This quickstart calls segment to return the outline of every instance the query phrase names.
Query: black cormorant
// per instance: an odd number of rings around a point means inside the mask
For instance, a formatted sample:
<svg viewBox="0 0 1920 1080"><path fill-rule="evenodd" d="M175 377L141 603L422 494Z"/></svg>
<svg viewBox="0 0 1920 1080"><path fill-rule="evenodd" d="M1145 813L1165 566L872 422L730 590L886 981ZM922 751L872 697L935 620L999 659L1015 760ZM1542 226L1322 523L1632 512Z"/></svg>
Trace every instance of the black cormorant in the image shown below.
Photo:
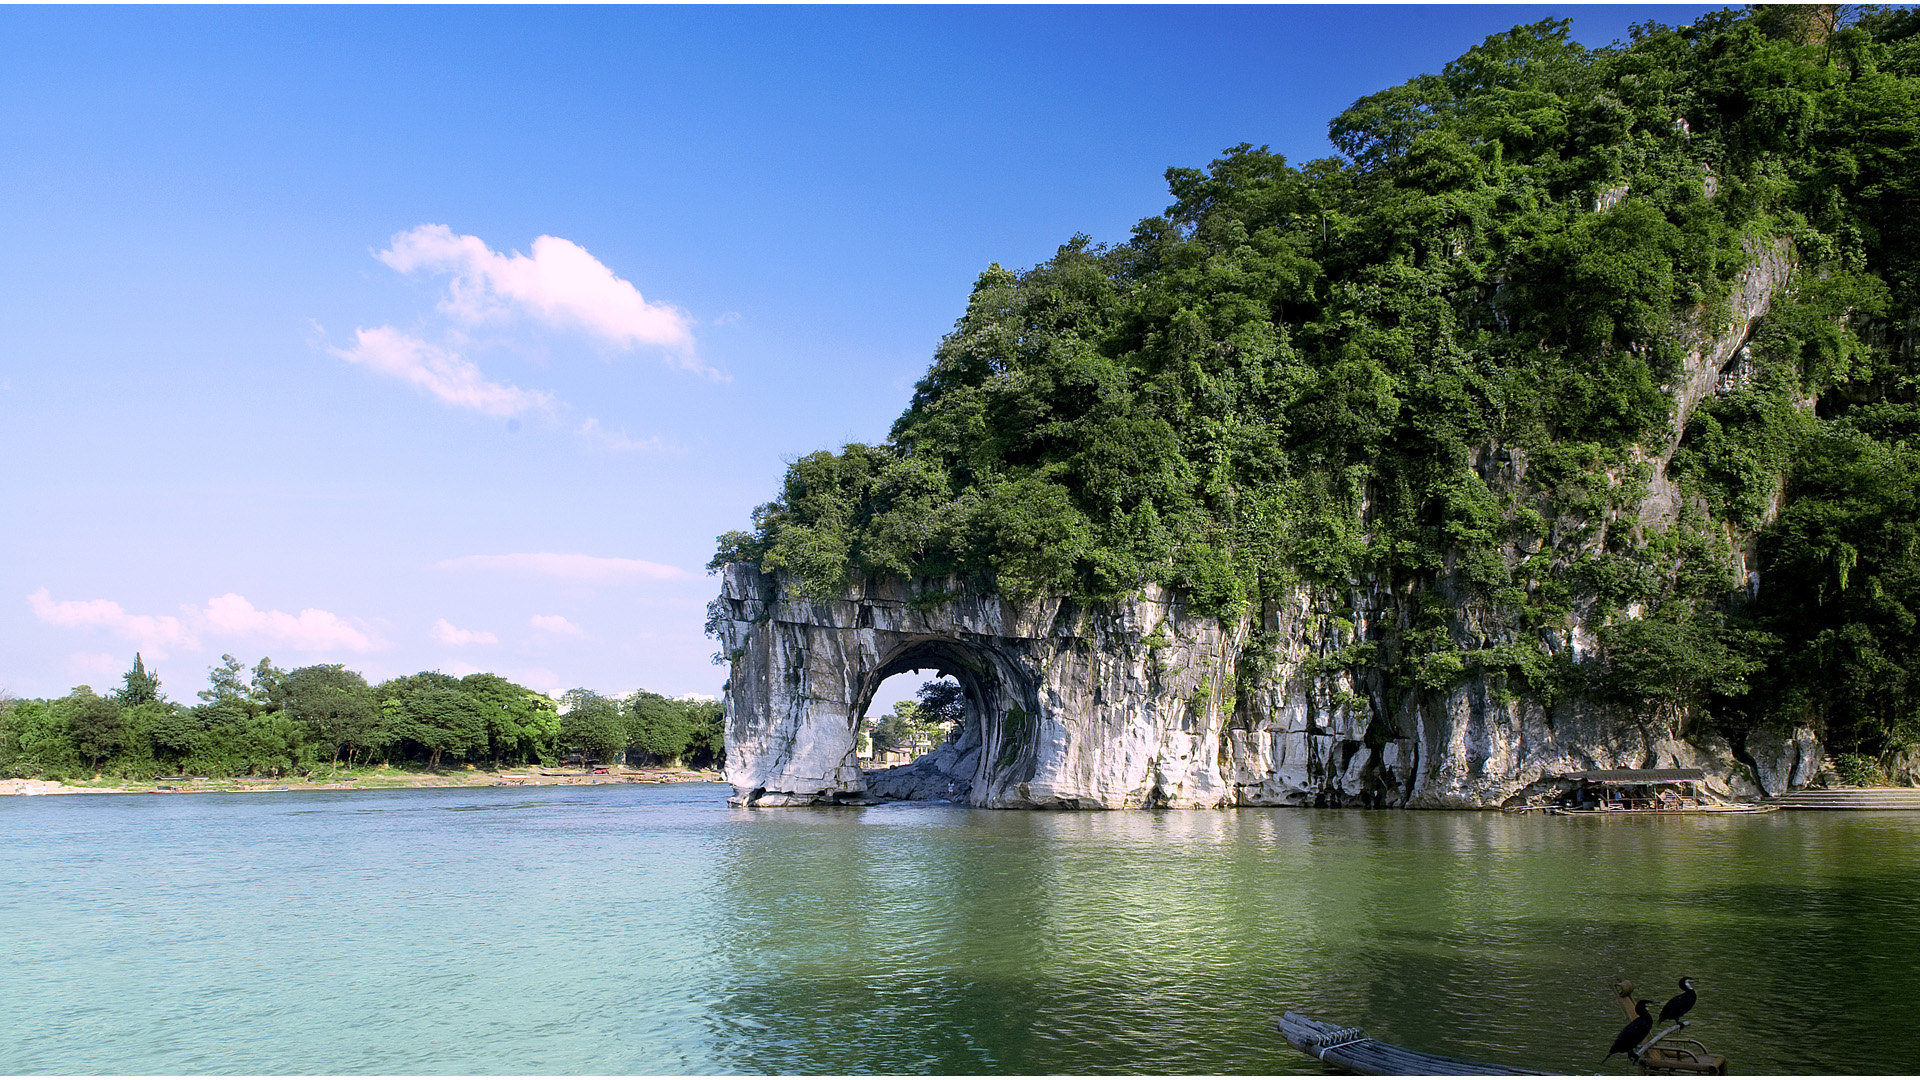
<svg viewBox="0 0 1920 1080"><path fill-rule="evenodd" d="M1682 977L1678 984L1684 992L1669 999L1661 1009L1658 1018L1661 1023L1679 1019L1692 1009L1696 1002L1696 994L1691 985L1690 977Z"/></svg>
<svg viewBox="0 0 1920 1080"><path fill-rule="evenodd" d="M1644 1040L1651 1032L1653 1024L1653 1016L1647 1011L1651 1001L1641 1000L1635 1003L1636 1017L1624 1026L1615 1039L1609 1052L1603 1060L1623 1051L1630 1051Z"/></svg>

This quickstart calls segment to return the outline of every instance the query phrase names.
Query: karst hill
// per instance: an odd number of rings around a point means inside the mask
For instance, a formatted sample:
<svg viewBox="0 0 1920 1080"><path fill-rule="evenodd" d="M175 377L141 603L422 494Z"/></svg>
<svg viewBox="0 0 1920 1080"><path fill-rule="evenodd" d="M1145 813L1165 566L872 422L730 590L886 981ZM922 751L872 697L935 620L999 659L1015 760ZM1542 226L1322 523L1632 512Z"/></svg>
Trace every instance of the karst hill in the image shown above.
<svg viewBox="0 0 1920 1080"><path fill-rule="evenodd" d="M726 696L729 778L744 803L825 802L863 795L949 798L985 806L1500 805L1558 773L1586 767L1699 766L1725 791L1780 793L1831 766L1861 779L1911 772L1920 731L1920 318L1920 18L1913 11L1770 7L1713 14L1688 27L1639 26L1629 42L1590 51L1549 21L1498 34L1435 73L1363 98L1330 122L1337 157L1297 165L1249 144L1167 175L1173 204L1111 245L1077 237L1024 273L989 267L886 442L802 457L747 531L721 537L711 627L732 665ZM854 728L882 678L924 667L951 672L968 691L968 721L954 739L915 766L863 775L854 756Z"/></svg>

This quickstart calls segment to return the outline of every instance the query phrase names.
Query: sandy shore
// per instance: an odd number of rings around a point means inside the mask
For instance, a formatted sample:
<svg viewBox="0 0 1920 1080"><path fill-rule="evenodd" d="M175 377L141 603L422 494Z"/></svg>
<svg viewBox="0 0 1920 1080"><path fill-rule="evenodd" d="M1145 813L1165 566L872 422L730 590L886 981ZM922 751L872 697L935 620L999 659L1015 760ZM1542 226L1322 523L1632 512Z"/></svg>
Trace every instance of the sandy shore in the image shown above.
<svg viewBox="0 0 1920 1080"><path fill-rule="evenodd" d="M73 784L37 779L0 780L0 795L189 793L215 791L280 790L342 790L444 787L544 786L633 783L711 782L721 780L721 773L709 770L629 768L617 767L593 774L579 769L531 768L495 771L465 769L434 773L387 769L360 770L351 775L320 779L262 779L258 778L212 779L160 779L148 782L102 782Z"/></svg>

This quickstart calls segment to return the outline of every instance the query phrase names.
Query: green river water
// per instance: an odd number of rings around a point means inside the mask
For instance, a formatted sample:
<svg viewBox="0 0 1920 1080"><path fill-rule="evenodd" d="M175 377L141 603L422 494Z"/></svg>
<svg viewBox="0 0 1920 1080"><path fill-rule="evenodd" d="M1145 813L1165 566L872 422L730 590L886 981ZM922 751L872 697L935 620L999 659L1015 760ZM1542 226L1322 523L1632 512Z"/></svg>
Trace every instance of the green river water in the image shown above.
<svg viewBox="0 0 1920 1080"><path fill-rule="evenodd" d="M1274 1034L1271 1018L1287 1007L1422 1049L1539 1068L1626 1073L1624 1058L1599 1060L1623 1021L1608 988L1631 977L1658 1006L1690 974L1701 993L1691 1032L1744 1073L1920 1073L1920 813L1781 813L1752 817L1592 820L1477 813L1292 810L1030 814L904 803L864 809L731 811L721 785L0 798L0 1073L898 1073L1320 1073Z"/></svg>

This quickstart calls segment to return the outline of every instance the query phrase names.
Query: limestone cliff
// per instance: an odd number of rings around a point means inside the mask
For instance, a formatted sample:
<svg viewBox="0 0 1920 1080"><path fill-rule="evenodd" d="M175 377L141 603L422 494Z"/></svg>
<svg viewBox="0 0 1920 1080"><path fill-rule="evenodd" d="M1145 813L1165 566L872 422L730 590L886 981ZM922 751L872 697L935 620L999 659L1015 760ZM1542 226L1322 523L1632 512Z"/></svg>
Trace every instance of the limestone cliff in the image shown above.
<svg viewBox="0 0 1920 1080"><path fill-rule="evenodd" d="M1739 751L1717 736L1679 737L1679 718L1573 700L1548 704L1510 693L1497 676L1469 672L1440 691L1396 688L1352 660L1352 648L1396 635L1412 598L1362 579L1339 589L1298 586L1287 599L1230 623L1189 613L1179 596L1149 585L1128 601L1091 608L1057 597L1020 602L970 589L965 582L874 579L824 603L802 600L790 581L732 562L709 623L732 667L726 693L728 779L745 805L785 805L867 798L942 798L987 807L1113 808L1299 804L1430 807L1493 807L1524 798L1558 774L1590 767L1699 767L1722 794L1776 793L1807 783L1820 767L1821 751L1809 730L1755 733ZM1563 564L1603 545L1608 529L1659 530L1674 522L1683 498L1664 472L1694 407L1741 378L1748 339L1793 270L1788 247L1781 242L1750 245L1751 263L1735 285L1726 324L1700 336L1677 383L1672 439L1641 451L1653 478L1639 507L1607 521L1550 520L1543 535L1507 545L1509 564L1540 556ZM894 673L937 668L966 689L969 717L953 740L910 766L865 774L855 756L856 727L881 682ZM1450 607L1449 633L1459 647L1485 649L1513 635L1485 605L1449 591L1443 577L1438 591ZM1525 456L1490 445L1476 464L1491 486L1526 493ZM1549 646L1576 659L1592 646L1598 613L1578 610Z"/></svg>
<svg viewBox="0 0 1920 1080"><path fill-rule="evenodd" d="M1243 670L1243 648L1253 626L1188 616L1177 598L1151 588L1135 600L1096 613L1057 598L1020 604L958 590L929 605L906 582L881 582L825 604L784 600L780 583L747 566L726 566L712 622L733 664L726 695L729 782L747 805L791 805L861 798L935 798L999 808L1095 808L1329 805L1461 808L1500 806L1557 774L1587 767L1701 767L1721 793L1754 794L1753 772L1770 792L1807 783L1820 756L1809 732L1791 732L1765 746L1749 744L1753 774L1724 741L1685 742L1665 725L1579 703L1549 709L1503 696L1483 680L1470 680L1448 692L1382 701L1377 690L1315 664L1369 628L1381 609L1368 597L1332 598L1302 588L1288 607L1263 612L1266 627L1281 643L1264 671ZM863 774L855 757L855 729L876 688L891 674L933 668L955 677L968 692L968 719L954 740L909 766ZM1337 608L1365 612L1351 626L1331 613Z"/></svg>

